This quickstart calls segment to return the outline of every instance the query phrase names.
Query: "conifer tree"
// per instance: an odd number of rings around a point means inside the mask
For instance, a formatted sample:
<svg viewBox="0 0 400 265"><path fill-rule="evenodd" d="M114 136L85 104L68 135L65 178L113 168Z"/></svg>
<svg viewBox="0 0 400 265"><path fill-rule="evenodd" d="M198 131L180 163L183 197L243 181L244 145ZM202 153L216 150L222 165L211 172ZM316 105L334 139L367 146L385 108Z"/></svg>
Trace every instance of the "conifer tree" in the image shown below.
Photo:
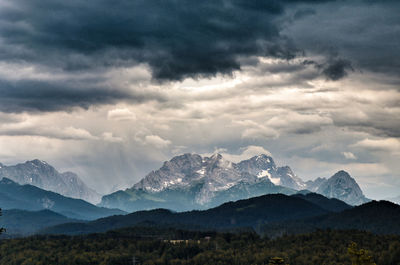
<svg viewBox="0 0 400 265"><path fill-rule="evenodd" d="M0 234L3 234L1 233L5 232L5 228L2 228L1 226L0 230ZM2 213L1 211L2 211L0 207L0 215L1 217Z"/></svg>
<svg viewBox="0 0 400 265"><path fill-rule="evenodd" d="M376 265L376 264L373 260L372 256L370 256L367 250L363 249L358 249L358 247L356 243L355 242L351 242L348 248L348 253L350 257L352 264L353 265Z"/></svg>

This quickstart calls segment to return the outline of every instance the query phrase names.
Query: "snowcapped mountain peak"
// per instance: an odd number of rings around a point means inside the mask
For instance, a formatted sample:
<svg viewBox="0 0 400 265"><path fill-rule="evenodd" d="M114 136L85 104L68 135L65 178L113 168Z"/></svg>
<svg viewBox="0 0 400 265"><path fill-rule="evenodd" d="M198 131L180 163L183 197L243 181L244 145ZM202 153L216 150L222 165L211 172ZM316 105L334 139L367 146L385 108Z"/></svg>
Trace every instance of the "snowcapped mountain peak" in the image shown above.
<svg viewBox="0 0 400 265"><path fill-rule="evenodd" d="M37 159L33 159L35 160L27 161L29 162L37 164L43 164L48 165L48 163L46 161Z"/></svg>
<svg viewBox="0 0 400 265"><path fill-rule="evenodd" d="M265 154L262 154L258 155L254 157L256 161L264 160L268 163L271 163L271 159L273 163L273 161L272 157L269 156Z"/></svg>
<svg viewBox="0 0 400 265"><path fill-rule="evenodd" d="M194 191L194 201L200 205L204 205L210 202L218 193L227 191L233 189L238 189L244 185L266 185L269 187L277 185L295 190L300 190L307 189L312 182L305 183L302 179L295 175L291 168L287 166L277 167L272 157L265 154L261 154L242 161L238 163L234 163L226 159L220 154L216 153L208 157L203 157L197 154L191 154L187 153L173 158L169 161L164 162L163 166L159 169L151 172L126 192L134 193L141 190L142 191L157 194L161 192L177 192L190 193ZM344 171L340 171L330 180L340 186L338 183L343 183L341 190L345 190L345 187L352 186L357 187L354 180ZM321 179L315 186L314 190L321 189L321 185L325 183L326 179ZM329 197L336 197L341 194L333 194ZM356 197L360 194L357 189ZM322 190L318 193L325 194Z"/></svg>
<svg viewBox="0 0 400 265"><path fill-rule="evenodd" d="M200 202L205 202L209 199L213 192L221 190L225 190L231 187L240 181L244 180L249 181L239 169L236 164L223 158L221 154L214 154L209 157L202 157L196 154L186 154L172 158L170 161L165 162L163 166L158 170L152 172L131 188L137 190L144 190L150 192L159 192L168 189L173 189L185 187L189 188L200 183L202 187L199 193L199 197L197 200Z"/></svg>
<svg viewBox="0 0 400 265"><path fill-rule="evenodd" d="M203 166L205 166L212 170L215 168L219 168L232 169L234 164L230 161L225 159L221 154L217 153L208 158L206 157L203 162Z"/></svg>
<svg viewBox="0 0 400 265"><path fill-rule="evenodd" d="M230 188L241 182L246 183L267 182L292 188L304 188L305 184L293 173L289 167L277 168L272 157L265 154L261 154L240 162L237 164L225 159L221 154L216 153L209 157L202 157L196 154L184 154L173 158L169 161L164 162L163 166L159 170L153 171L131 188L135 190L144 190L150 192L160 192L167 189L173 189L185 187L190 187L195 184L202 183L203 187L201 191L203 197L199 201L206 201L205 197L212 196L211 192L225 190Z"/></svg>
<svg viewBox="0 0 400 265"><path fill-rule="evenodd" d="M124 191L119 191L103 197L100 205L108 207L119 207L128 211L165 207L179 211L184 210L202 209L229 201L252 197L270 193L285 193L292 194L299 190L310 189L325 196L337 198L352 204L357 204L366 200L358 186L348 173L340 171L329 179L319 178L314 181L305 182L296 175L289 166L277 167L272 157L262 154L237 163L232 162L226 159L220 154L214 154L210 157L193 154L183 154L165 162L161 168L151 172L131 188Z"/></svg>
<svg viewBox="0 0 400 265"><path fill-rule="evenodd" d="M36 159L33 160L27 161L26 160L25 164L27 167L38 168L35 170L41 170L56 171L56 169L52 166L46 162L42 160Z"/></svg>
<svg viewBox="0 0 400 265"><path fill-rule="evenodd" d="M301 190L306 188L306 185L303 180L293 173L293 172L289 166L282 166L284 167L280 167L277 169L277 173L280 177L281 183L281 185L292 188L297 190Z"/></svg>
<svg viewBox="0 0 400 265"><path fill-rule="evenodd" d="M259 176L261 172L269 170L270 172L271 173L275 171L276 171L276 166L274 160L270 157L264 154L260 154L262 155L255 156L249 159L241 161L238 165L239 169L243 172L248 172L251 174Z"/></svg>

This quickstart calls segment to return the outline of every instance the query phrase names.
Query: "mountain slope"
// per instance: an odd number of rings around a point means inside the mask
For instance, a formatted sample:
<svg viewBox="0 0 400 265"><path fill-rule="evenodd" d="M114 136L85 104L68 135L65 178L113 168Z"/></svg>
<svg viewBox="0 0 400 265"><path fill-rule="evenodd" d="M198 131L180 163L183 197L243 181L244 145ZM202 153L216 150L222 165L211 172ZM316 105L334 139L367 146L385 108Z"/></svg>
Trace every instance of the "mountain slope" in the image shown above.
<svg viewBox="0 0 400 265"><path fill-rule="evenodd" d="M400 233L400 206L387 201L372 201L370 202L336 214L329 215L320 219L318 217L318 227L329 227L335 229L354 229L371 231L375 233L382 234Z"/></svg>
<svg viewBox="0 0 400 265"><path fill-rule="evenodd" d="M285 234L293 234L304 233L316 230L317 229L352 229L368 231L378 234L400 234L400 206L396 204L386 201L372 201L362 205L336 213L332 213L316 217L303 219L304 220L288 221L271 224L262 228L263 233L269 237L273 237Z"/></svg>
<svg viewBox="0 0 400 265"><path fill-rule="evenodd" d="M326 180L321 181L318 185L314 186L312 190L327 197L332 198L336 198L345 202L352 205L359 205L371 201L365 197L362 191L359 186L353 178L345 171L341 170L333 175L333 176Z"/></svg>
<svg viewBox="0 0 400 265"><path fill-rule="evenodd" d="M219 153L209 157L203 157L197 154L184 154L173 158L169 161L166 161L160 169L151 172L131 188L118 191L103 197L99 206L122 209L129 212L133 211L163 208L179 211L184 211L196 209L206 209L214 207L226 202L249 198L266 194L282 193L288 195L296 193L296 190L303 190L307 189L331 198L336 198L352 205L358 205L369 201L363 194L355 180L346 172L340 171L328 179L319 178L314 181L305 182L293 173L289 166L277 167L272 157L262 154L237 163L233 163L225 159Z"/></svg>
<svg viewBox="0 0 400 265"><path fill-rule="evenodd" d="M34 233L46 227L60 224L65 223L78 222L78 220L71 219L66 217L62 215L49 210L31 211L13 209L11 210L3 210L2 215L0 219L0 227L6 228L6 232L1 237L18 236L26 236ZM80 219L79 222L83 222Z"/></svg>
<svg viewBox="0 0 400 265"><path fill-rule="evenodd" d="M68 197L83 199L95 203L99 202L101 195L86 186L86 184L75 174L71 172L59 173L54 167L43 161L37 159L12 166L7 166L0 164L0 179L4 177L12 180L20 184L28 184L36 186L40 188L58 193Z"/></svg>
<svg viewBox="0 0 400 265"><path fill-rule="evenodd" d="M328 198L320 194L314 193L309 193L307 194L296 194L291 196L296 197L297 197L308 201L319 206L321 208L331 212L340 212L351 208L353 207L349 205L344 202L339 200L335 198Z"/></svg>
<svg viewBox="0 0 400 265"><path fill-rule="evenodd" d="M163 209L136 212L123 216L114 216L101 219L86 223L80 223L65 224L46 229L43 233L61 233L74 234L100 232L123 227L133 226L140 223L147 222L151 222L157 224L169 224L177 227L200 228L209 228L226 229L238 227L256 227L268 223L299 219L326 214L330 212L307 200L294 196L288 196L281 194L271 194L239 201L226 203L218 207L202 211L195 211L176 213Z"/></svg>
<svg viewBox="0 0 400 265"><path fill-rule="evenodd" d="M0 205L2 209L17 209L35 211L46 209L48 209L66 216L72 218L87 220L91 220L106 216L118 214L123 214L124 212L120 210L114 209L101 208L91 204L83 200L70 198L61 195L53 192L47 191L31 185L20 185L9 179L3 178L0 182Z"/></svg>
<svg viewBox="0 0 400 265"><path fill-rule="evenodd" d="M292 172L291 168L287 166L281 167L277 167L272 157L262 154L240 162L236 165L239 167L240 171L260 177L258 178L266 177L274 184L297 190L305 188L306 186L304 182Z"/></svg>

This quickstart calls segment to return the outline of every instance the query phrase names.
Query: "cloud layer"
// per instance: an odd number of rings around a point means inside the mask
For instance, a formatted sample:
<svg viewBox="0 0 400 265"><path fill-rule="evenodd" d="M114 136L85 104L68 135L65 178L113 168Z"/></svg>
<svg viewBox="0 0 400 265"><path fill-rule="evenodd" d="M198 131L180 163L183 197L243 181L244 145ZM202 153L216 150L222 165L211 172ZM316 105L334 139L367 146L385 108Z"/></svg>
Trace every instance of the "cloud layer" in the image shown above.
<svg viewBox="0 0 400 265"><path fill-rule="evenodd" d="M349 170L369 196L379 198L388 193L396 194L400 187L399 167L400 107L400 46L400 4L396 1L346 0L342 1L316 0L254 1L235 0L199 1L105 1L16 0L12 1L0 0L0 162L7 164L35 158L44 159L62 169L76 171L92 186L103 193L131 185L173 155L189 152L209 154L217 150L235 161L262 152L271 152L280 165L289 164L302 178L328 177L340 169Z"/></svg>

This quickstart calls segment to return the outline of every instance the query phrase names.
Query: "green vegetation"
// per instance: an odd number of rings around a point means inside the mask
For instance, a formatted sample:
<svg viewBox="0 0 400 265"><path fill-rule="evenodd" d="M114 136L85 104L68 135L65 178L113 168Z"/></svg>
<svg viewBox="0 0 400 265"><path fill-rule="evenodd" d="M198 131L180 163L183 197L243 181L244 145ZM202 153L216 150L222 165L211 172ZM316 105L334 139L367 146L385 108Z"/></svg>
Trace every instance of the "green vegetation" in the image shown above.
<svg viewBox="0 0 400 265"><path fill-rule="evenodd" d="M348 253L350 257L352 264L353 265L376 265L373 260L373 257L369 255L368 250L362 249L359 250L357 244L354 242L353 242L349 245L348 249Z"/></svg>
<svg viewBox="0 0 400 265"><path fill-rule="evenodd" d="M4 231L5 233L5 228L1 227L0 228L0 233L1 235ZM2 215L2 211L0 207L0 217Z"/></svg>
<svg viewBox="0 0 400 265"><path fill-rule="evenodd" d="M328 264L365 264L396 265L400 264L400 236L376 235L368 232L323 230L317 231L309 234L286 236L272 240L264 239L253 233L246 232L233 234L229 233L185 231L170 228L148 227L133 227L101 234L93 234L85 236L37 236L25 238L2 240L0 244L0 264L66 264L70 265L79 264L134 264L146 264L150 265L163 264L186 265L223 264L288 264L293 265Z"/></svg>

